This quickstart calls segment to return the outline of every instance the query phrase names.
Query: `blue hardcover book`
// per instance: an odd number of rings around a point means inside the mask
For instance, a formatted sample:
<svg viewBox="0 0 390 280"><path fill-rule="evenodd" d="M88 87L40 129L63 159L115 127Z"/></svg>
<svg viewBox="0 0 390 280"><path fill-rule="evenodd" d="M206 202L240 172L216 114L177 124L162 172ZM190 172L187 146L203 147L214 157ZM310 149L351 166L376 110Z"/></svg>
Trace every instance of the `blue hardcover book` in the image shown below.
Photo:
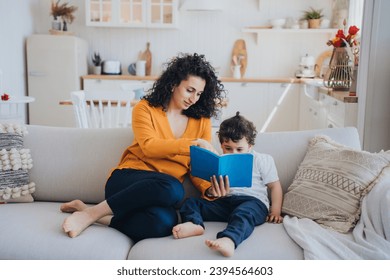
<svg viewBox="0 0 390 280"><path fill-rule="evenodd" d="M196 177L199 177L210 182L210 178L214 175L218 176L220 175L224 176L228 175L230 184L230 187L251 187L252 183L253 155L249 153L235 154L227 154L219 155L198 146L190 146L191 170L191 174Z"/></svg>

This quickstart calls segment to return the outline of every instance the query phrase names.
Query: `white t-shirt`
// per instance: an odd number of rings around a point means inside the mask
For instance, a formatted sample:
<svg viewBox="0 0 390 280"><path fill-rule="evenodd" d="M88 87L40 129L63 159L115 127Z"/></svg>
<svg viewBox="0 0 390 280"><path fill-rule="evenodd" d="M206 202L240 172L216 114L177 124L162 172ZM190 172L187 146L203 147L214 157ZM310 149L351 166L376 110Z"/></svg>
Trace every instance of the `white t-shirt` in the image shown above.
<svg viewBox="0 0 390 280"><path fill-rule="evenodd" d="M274 160L270 155L266 154L262 154L252 150L251 152L254 157L253 162L252 181L252 185L250 188L244 187L238 187L230 188L230 195L246 195L255 197L262 201L267 207L269 209L268 189L266 185L279 180Z"/></svg>

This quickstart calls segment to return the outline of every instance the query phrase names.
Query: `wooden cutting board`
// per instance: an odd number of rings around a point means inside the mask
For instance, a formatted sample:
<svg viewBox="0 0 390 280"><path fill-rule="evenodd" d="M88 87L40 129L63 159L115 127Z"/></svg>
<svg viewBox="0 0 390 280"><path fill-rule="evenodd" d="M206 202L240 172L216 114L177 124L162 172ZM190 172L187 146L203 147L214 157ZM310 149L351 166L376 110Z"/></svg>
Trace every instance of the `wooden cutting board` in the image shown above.
<svg viewBox="0 0 390 280"><path fill-rule="evenodd" d="M150 50L150 44L151 43L147 42L146 50L145 51L141 53L139 58L140 60L144 60L146 61L145 72L146 76L150 76L151 74L151 68L152 58L152 54Z"/></svg>
<svg viewBox="0 0 390 280"><path fill-rule="evenodd" d="M240 72L241 70L241 77L244 77L246 71L247 65L247 53L245 40L241 39L237 39L239 40L236 40L233 47L232 54L231 65L234 66L235 62L236 62L241 65Z"/></svg>

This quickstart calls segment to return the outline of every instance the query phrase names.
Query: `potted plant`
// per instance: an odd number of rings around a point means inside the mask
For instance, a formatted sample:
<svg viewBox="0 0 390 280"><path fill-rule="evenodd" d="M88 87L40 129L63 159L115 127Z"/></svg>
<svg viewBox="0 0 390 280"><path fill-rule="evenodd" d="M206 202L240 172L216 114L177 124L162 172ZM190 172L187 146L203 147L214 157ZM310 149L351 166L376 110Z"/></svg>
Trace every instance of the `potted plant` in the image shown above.
<svg viewBox="0 0 390 280"><path fill-rule="evenodd" d="M92 61L94 66L93 71L94 74L96 75L100 75L101 73L101 68L102 60L100 54L97 52L95 52L92 57Z"/></svg>
<svg viewBox="0 0 390 280"><path fill-rule="evenodd" d="M319 28L321 22L321 18L323 18L322 9L315 9L311 7L309 7L311 8L305 11L304 12L302 19L308 21L308 24L309 28Z"/></svg>
<svg viewBox="0 0 390 280"><path fill-rule="evenodd" d="M60 0L55 1L57 2L52 1L51 6L51 13L49 13L53 16L54 20L53 25L52 23L52 28L56 30L61 30L61 20L63 21L63 25L62 29L63 31L67 31L67 23L72 23L74 19L75 18L73 14L77 9L77 7L73 6L67 6L70 4L66 3L60 4Z"/></svg>

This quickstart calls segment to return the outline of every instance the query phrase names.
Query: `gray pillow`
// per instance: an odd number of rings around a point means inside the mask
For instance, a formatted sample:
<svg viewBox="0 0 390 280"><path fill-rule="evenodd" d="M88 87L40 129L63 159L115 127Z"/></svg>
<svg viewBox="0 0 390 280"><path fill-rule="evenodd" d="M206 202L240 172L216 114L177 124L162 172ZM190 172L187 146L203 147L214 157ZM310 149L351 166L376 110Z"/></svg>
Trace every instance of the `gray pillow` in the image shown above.
<svg viewBox="0 0 390 280"><path fill-rule="evenodd" d="M28 170L32 168L32 162L30 150L25 148L23 142L23 138L27 131L25 126L14 124L0 124L0 202L32 202L34 198L30 195L35 191L35 184L29 180L29 175Z"/></svg>

